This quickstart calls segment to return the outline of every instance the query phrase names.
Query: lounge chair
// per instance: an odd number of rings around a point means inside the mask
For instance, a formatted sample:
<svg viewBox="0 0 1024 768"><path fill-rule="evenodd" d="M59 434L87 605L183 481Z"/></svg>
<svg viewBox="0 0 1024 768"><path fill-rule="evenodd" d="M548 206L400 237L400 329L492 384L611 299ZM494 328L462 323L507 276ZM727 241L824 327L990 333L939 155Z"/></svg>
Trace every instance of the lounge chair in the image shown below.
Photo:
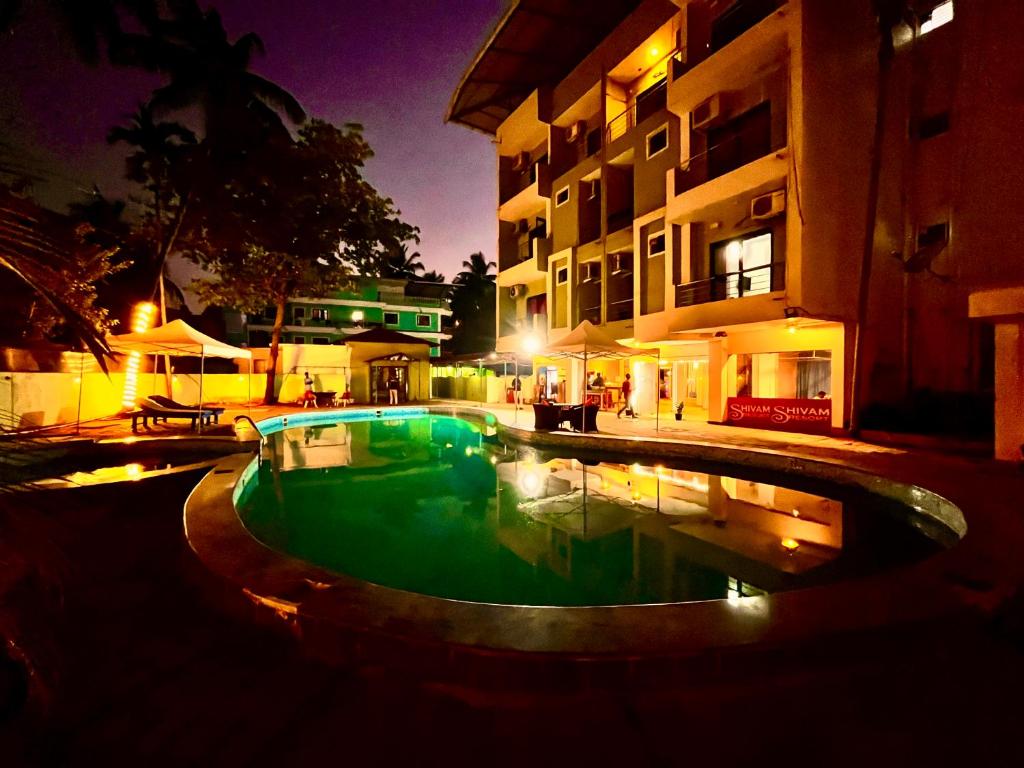
<svg viewBox="0 0 1024 768"><path fill-rule="evenodd" d="M194 411L198 409L198 406L193 406L181 404L168 397L157 395L152 395L146 398L156 403L172 409L187 411ZM219 423L219 417L225 410L224 408L209 406L203 406L203 410L212 412L214 423Z"/></svg>
<svg viewBox="0 0 1024 768"><path fill-rule="evenodd" d="M182 419L191 421L191 429L196 430L197 424L208 425L213 417L212 411L206 410L169 408L147 397L140 404L139 410L132 413L132 430L137 432L137 424L140 419L145 427L148 420L152 420L154 424L171 419Z"/></svg>

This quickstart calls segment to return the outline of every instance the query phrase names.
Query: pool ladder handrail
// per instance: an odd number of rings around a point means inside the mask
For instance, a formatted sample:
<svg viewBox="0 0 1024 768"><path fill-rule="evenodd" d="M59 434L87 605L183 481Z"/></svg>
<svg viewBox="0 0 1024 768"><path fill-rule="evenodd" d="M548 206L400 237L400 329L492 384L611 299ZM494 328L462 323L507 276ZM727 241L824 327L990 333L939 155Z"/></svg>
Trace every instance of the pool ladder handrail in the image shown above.
<svg viewBox="0 0 1024 768"><path fill-rule="evenodd" d="M265 443L266 437L257 424L250 416L242 414L244 415L239 415L234 418L233 422L236 426L239 421L247 421L251 426L255 432L259 435L261 446Z"/></svg>

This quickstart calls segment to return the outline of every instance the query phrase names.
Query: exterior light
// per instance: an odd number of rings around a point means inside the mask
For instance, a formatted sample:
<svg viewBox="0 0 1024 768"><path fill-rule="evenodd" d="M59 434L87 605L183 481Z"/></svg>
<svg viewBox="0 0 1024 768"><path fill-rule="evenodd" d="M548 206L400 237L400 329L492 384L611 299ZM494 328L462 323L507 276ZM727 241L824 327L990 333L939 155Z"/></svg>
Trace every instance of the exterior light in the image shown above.
<svg viewBox="0 0 1024 768"><path fill-rule="evenodd" d="M133 351L129 355L126 367L126 374L122 400L122 405L126 408L134 408L136 404L139 368L141 364L141 352ZM131 319L131 332L136 333L143 333L151 328L156 312L156 306L150 302L141 302L134 306Z"/></svg>
<svg viewBox="0 0 1024 768"><path fill-rule="evenodd" d="M794 517L798 517L801 515L800 514L799 510L794 508L792 511L792 516Z"/></svg>
<svg viewBox="0 0 1024 768"><path fill-rule="evenodd" d="M795 320L787 321L787 329L788 333L793 334L797 333L797 326Z"/></svg>
<svg viewBox="0 0 1024 768"><path fill-rule="evenodd" d="M653 58L657 56L661 52L657 46L653 46L648 51L649 55Z"/></svg>
<svg viewBox="0 0 1024 768"><path fill-rule="evenodd" d="M364 314L362 310L354 310L351 315L351 319L354 323L358 323L362 322L364 318Z"/></svg>
<svg viewBox="0 0 1024 768"><path fill-rule="evenodd" d="M525 352L532 355L539 351L541 347L541 343L538 337L534 335L530 335L523 339L523 348Z"/></svg>
<svg viewBox="0 0 1024 768"><path fill-rule="evenodd" d="M493 351L488 355L488 359L492 360L496 360L497 358L497 353Z"/></svg>
<svg viewBox="0 0 1024 768"><path fill-rule="evenodd" d="M796 540L792 538L787 537L782 539L780 543L783 549L790 553L792 553L799 549L800 543Z"/></svg>

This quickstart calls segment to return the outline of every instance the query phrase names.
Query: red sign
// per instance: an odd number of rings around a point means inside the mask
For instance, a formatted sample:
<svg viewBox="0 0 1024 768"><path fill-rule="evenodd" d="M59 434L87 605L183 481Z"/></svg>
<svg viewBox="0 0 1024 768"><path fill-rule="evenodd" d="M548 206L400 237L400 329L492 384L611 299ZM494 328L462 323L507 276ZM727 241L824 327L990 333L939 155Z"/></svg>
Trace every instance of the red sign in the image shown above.
<svg viewBox="0 0 1024 768"><path fill-rule="evenodd" d="M832 406L831 400L807 399L785 399L738 397L730 397L727 401L726 423L737 426L819 434L831 434Z"/></svg>

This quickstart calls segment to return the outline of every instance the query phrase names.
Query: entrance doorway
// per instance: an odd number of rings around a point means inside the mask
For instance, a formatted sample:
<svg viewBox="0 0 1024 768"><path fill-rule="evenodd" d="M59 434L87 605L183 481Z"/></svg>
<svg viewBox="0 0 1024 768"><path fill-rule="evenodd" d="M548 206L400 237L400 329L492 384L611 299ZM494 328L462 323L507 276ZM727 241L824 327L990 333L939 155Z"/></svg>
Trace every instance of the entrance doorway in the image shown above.
<svg viewBox="0 0 1024 768"><path fill-rule="evenodd" d="M396 381L398 385L398 403L408 402L408 365L389 365L381 364L371 366L371 401L376 404L382 402L387 403L389 399L389 382Z"/></svg>

